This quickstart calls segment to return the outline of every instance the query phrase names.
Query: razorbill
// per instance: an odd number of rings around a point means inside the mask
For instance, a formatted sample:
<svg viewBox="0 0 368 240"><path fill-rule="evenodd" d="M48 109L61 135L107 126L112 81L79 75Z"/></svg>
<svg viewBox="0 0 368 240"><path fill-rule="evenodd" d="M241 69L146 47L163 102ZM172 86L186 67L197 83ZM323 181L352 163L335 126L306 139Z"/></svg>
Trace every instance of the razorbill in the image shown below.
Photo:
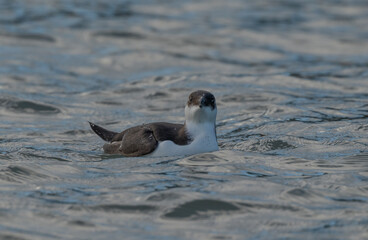
<svg viewBox="0 0 368 240"><path fill-rule="evenodd" d="M107 130L95 124L89 122L92 129L99 137L108 142L103 147L105 153L112 154L120 154L128 157L151 156L164 156L187 155L191 155L199 153L215 151L219 149L216 134L216 118L217 112L216 101L214 95L207 91L202 90L198 90L189 95L185 108L185 120L184 124L177 124L162 122L158 122L140 125L125 130L120 133Z"/></svg>

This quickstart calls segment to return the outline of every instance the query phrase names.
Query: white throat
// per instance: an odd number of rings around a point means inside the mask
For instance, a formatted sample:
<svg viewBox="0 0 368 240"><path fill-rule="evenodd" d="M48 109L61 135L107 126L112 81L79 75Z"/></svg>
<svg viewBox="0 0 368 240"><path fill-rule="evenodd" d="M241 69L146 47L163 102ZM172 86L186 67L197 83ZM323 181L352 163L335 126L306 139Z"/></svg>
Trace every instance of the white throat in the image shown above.
<svg viewBox="0 0 368 240"><path fill-rule="evenodd" d="M211 109L211 107L204 107L200 108L199 106L190 106L189 108L188 104L185 108L185 115L186 123L211 123L214 125L216 121L217 112L217 108Z"/></svg>
<svg viewBox="0 0 368 240"><path fill-rule="evenodd" d="M199 106L185 106L185 119L186 119L185 123L187 130L187 132L192 139L196 139L205 136L209 136L216 139L216 135L215 126L216 122L217 108L213 109L210 107L204 107L200 108Z"/></svg>
<svg viewBox="0 0 368 240"><path fill-rule="evenodd" d="M207 107L191 106L190 107L186 106L185 109L185 125L187 133L190 137L192 141L189 145L177 145L170 141L166 141L160 142L158 147L150 156L164 156L185 155L189 155L206 152L216 151L219 149L218 146L216 134L216 120L217 110L216 108L212 110L211 107Z"/></svg>

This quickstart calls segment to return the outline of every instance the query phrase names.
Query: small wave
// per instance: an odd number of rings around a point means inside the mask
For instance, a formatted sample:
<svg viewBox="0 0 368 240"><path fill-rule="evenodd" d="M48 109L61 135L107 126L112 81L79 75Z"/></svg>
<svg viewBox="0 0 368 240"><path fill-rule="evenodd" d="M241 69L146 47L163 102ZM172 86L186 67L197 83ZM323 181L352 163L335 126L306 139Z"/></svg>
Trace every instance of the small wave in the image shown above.
<svg viewBox="0 0 368 240"><path fill-rule="evenodd" d="M82 220L71 220L73 221L69 221L68 224L73 226L84 227L95 227L95 224Z"/></svg>
<svg viewBox="0 0 368 240"><path fill-rule="evenodd" d="M70 131L66 131L61 134L70 135L83 135L88 134L91 132L88 130L68 130Z"/></svg>
<svg viewBox="0 0 368 240"><path fill-rule="evenodd" d="M220 157L218 155L210 153L203 153L205 154L200 154L188 157L181 160L180 159L180 163L181 165L196 166L210 166L217 165L225 163L229 162L228 161L227 159Z"/></svg>
<svg viewBox="0 0 368 240"><path fill-rule="evenodd" d="M150 94L145 97L147 99L158 99L168 97L169 95L168 93L157 91L157 92Z"/></svg>
<svg viewBox="0 0 368 240"><path fill-rule="evenodd" d="M287 193L290 195L294 196L303 197L305 198L310 196L311 194L307 191L303 189L299 188L296 188L289 190Z"/></svg>
<svg viewBox="0 0 368 240"><path fill-rule="evenodd" d="M25 238L15 235L17 234L12 234L8 233L10 234L0 234L0 239L7 240L25 240L29 238Z"/></svg>
<svg viewBox="0 0 368 240"><path fill-rule="evenodd" d="M21 166L12 165L0 170L0 179L1 179L8 182L20 183L27 182L31 180L40 179L47 179L52 177L35 171L25 167Z"/></svg>
<svg viewBox="0 0 368 240"><path fill-rule="evenodd" d="M244 207L250 210L265 210L276 211L280 211L297 212L302 211L302 208L297 207L290 205L273 204L265 203L249 203L243 202L245 203L239 203L239 205Z"/></svg>
<svg viewBox="0 0 368 240"><path fill-rule="evenodd" d="M294 149L297 147L291 144L286 141L279 139L247 139L246 141L242 141L235 144L234 149L241 150L241 151L260 152L271 152L279 150Z"/></svg>
<svg viewBox="0 0 368 240"><path fill-rule="evenodd" d="M141 213L145 213L153 211L157 209L155 206L149 205L133 205L113 204L100 204L102 205L86 206L71 206L70 209L73 210L79 210L96 211L100 211L112 213L125 213L130 212Z"/></svg>
<svg viewBox="0 0 368 240"><path fill-rule="evenodd" d="M0 37L1 36L7 37L20 39L27 40L36 41L49 42L51 43L56 42L55 38L51 36L43 34L35 33L0 33Z"/></svg>
<svg viewBox="0 0 368 240"><path fill-rule="evenodd" d="M138 33L122 31L101 31L93 33L93 36L102 37L103 37L122 38L138 40L142 40L146 38L144 35Z"/></svg>
<svg viewBox="0 0 368 240"><path fill-rule="evenodd" d="M194 200L180 205L171 210L164 215L165 218L183 219L192 218L192 219L201 218L205 217L207 215L211 215L214 213L222 213L234 211L238 211L241 209L235 204L230 202L218 200L208 199L197 199L199 200Z"/></svg>
<svg viewBox="0 0 368 240"><path fill-rule="evenodd" d="M177 199L178 199L182 196L180 194L170 193L157 193L153 194L147 198L148 201L152 201L156 202L172 200Z"/></svg>
<svg viewBox="0 0 368 240"><path fill-rule="evenodd" d="M114 90L114 93L120 94L135 93L142 92L146 90L143 88L133 88L129 87L131 88L123 87L125 88L119 88L121 89Z"/></svg>
<svg viewBox="0 0 368 240"><path fill-rule="evenodd" d="M351 202L364 203L368 202L368 198L366 197L343 197L339 198L341 197L338 197L334 198L330 198L333 200L339 202Z"/></svg>
<svg viewBox="0 0 368 240"><path fill-rule="evenodd" d="M3 107L11 111L19 113L38 114L57 114L61 112L61 110L56 107L47 104L39 103L31 101L18 99L14 99L0 98L0 107Z"/></svg>

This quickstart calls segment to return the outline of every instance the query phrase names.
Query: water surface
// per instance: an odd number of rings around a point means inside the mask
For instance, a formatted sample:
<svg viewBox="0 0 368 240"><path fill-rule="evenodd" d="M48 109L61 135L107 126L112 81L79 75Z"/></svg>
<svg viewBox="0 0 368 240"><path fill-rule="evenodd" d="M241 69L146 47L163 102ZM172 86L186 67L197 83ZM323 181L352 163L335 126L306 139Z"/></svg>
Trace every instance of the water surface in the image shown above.
<svg viewBox="0 0 368 240"><path fill-rule="evenodd" d="M368 239L368 24L368 3L359 0L347 1L284 0L280 1L130 1L44 0L14 1L0 0L0 239L302 239ZM157 121L184 122L183 108L188 94L195 89L207 89L216 96L218 107L217 133L221 151L184 157L150 158L127 158L103 154L101 147L103 143L89 128L87 120L116 131L139 124Z"/></svg>

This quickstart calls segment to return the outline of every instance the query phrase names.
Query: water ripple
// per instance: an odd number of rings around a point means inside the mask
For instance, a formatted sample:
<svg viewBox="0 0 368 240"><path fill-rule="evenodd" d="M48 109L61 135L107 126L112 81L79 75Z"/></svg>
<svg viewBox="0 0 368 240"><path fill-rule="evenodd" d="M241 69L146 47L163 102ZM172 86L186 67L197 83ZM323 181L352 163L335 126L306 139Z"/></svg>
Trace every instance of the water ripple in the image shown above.
<svg viewBox="0 0 368 240"><path fill-rule="evenodd" d="M0 238L19 239L115 239L123 237L129 239L244 239L308 239L314 238L333 239L363 239L367 236L368 192L367 156L368 150L367 99L368 85L367 4L361 0L240 1L171 1L83 0L26 0L0 0L0 181L1 207ZM120 131L138 124L163 121L183 123L185 103L189 93L197 89L206 89L215 94L218 108L217 133L220 151L195 155L163 158L131 158L104 154L101 147L105 143L90 130L87 121L94 121L114 131Z"/></svg>
<svg viewBox="0 0 368 240"><path fill-rule="evenodd" d="M61 110L56 107L47 104L39 103L32 101L17 99L5 98L1 98L0 101L0 106L12 111L20 113L39 114L57 114L61 112Z"/></svg>

